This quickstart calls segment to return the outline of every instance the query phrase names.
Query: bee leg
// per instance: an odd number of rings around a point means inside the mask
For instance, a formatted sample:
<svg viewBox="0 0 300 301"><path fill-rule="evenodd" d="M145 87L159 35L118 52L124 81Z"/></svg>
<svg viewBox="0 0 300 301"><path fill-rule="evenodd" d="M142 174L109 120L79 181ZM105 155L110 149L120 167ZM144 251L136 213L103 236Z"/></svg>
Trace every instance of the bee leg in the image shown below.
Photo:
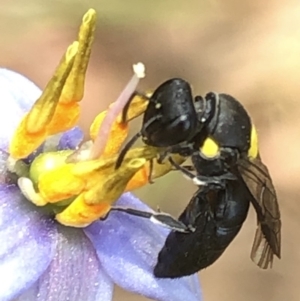
<svg viewBox="0 0 300 301"><path fill-rule="evenodd" d="M215 186L220 188L221 189L225 188L225 180L235 180L237 179L235 175L229 172L223 174L219 176L208 176L196 175L194 174L184 167L178 164L170 157L169 156L169 160L171 164L172 164L174 168L180 171L187 177L193 181L197 186L204 186L215 185Z"/></svg>
<svg viewBox="0 0 300 301"><path fill-rule="evenodd" d="M140 217L149 219L152 222L160 225L164 227L175 231L182 232L190 232L194 230L191 226L187 226L169 214L168 213L158 212L153 212L155 213L124 207L112 207L108 214L106 215L105 219L107 219L108 215L113 211L117 211L126 213L127 214Z"/></svg>
<svg viewBox="0 0 300 301"><path fill-rule="evenodd" d="M154 165L153 160L152 158L149 162L149 171L148 180L149 184L153 184L155 182L152 180L153 168L153 163Z"/></svg>
<svg viewBox="0 0 300 301"><path fill-rule="evenodd" d="M142 134L143 133L139 132L133 136L127 143L121 151L122 152L120 152L115 165L115 170L117 170L121 165L127 153L134 144L142 135Z"/></svg>
<svg viewBox="0 0 300 301"><path fill-rule="evenodd" d="M180 167L184 168L186 170L191 171L189 172L195 171L195 167L191 165L184 165ZM176 167L172 166L172 170L178 170Z"/></svg>
<svg viewBox="0 0 300 301"><path fill-rule="evenodd" d="M195 167L191 165L183 165L182 167L187 170L193 172L191 171L195 171Z"/></svg>
<svg viewBox="0 0 300 301"><path fill-rule="evenodd" d="M169 148L167 148L159 153L158 155L157 162L159 164L164 164L162 163L166 160L165 159L169 157L171 150L171 148L167 147Z"/></svg>
<svg viewBox="0 0 300 301"><path fill-rule="evenodd" d="M170 157L170 154L178 154L181 156L185 157L189 157L194 151L193 146L192 144L188 144L184 142L184 143L179 144L174 146L168 147L162 151L161 151L157 160L158 164L162 164L164 160L168 157Z"/></svg>
<svg viewBox="0 0 300 301"><path fill-rule="evenodd" d="M224 147L220 148L220 157L225 163L226 161L226 167L229 168L236 164L239 158L239 151L235 149L231 148Z"/></svg>

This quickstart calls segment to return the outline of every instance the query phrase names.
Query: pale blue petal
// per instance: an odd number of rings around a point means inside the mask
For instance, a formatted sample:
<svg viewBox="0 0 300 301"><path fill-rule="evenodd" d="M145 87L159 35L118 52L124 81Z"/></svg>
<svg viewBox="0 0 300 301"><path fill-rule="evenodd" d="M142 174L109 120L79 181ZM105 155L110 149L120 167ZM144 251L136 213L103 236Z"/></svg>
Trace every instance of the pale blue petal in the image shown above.
<svg viewBox="0 0 300 301"><path fill-rule="evenodd" d="M0 301L8 301L15 297L35 283L40 276L44 273L53 258L55 252L57 231L53 221L36 210L20 193L19 189L14 185L8 186L2 183L0 186L0 279Z"/></svg>
<svg viewBox="0 0 300 301"><path fill-rule="evenodd" d="M67 131L63 133L59 141L58 148L56 149L61 150L74 149L83 141L84 135L82 131L79 127L76 126L70 130Z"/></svg>
<svg viewBox="0 0 300 301"><path fill-rule="evenodd" d="M134 292L155 300L166 301L180 301L184 300L195 301L201 300L201 294L197 276L195 275L178 279L158 279L153 276L153 269L156 263L158 254L163 245L167 235L167 231L147 220L137 217L130 216L120 212L112 212L108 218L104 221L95 223L84 230L93 243L97 251L100 261L107 273L113 280L117 284L126 290ZM150 210L136 198L127 192L120 199L116 205L125 206L142 210Z"/></svg>
<svg viewBox="0 0 300 301"><path fill-rule="evenodd" d="M100 266L99 260L93 247L90 241L85 235L81 229L70 228L59 226L58 228L59 232L56 253L54 259L46 271L38 281L27 291L16 300L21 301L61 301L65 300L72 301L111 301L113 292L113 284L111 280Z"/></svg>
<svg viewBox="0 0 300 301"><path fill-rule="evenodd" d="M0 148L0 185L5 183L10 184L12 181L12 175L8 172L6 164L8 157L8 156L7 152L3 151Z"/></svg>
<svg viewBox="0 0 300 301"><path fill-rule="evenodd" d="M41 90L34 84L25 77L15 72L5 69L0 68L0 149L7 151L8 147L9 141L25 113L29 110L35 101L41 94Z"/></svg>

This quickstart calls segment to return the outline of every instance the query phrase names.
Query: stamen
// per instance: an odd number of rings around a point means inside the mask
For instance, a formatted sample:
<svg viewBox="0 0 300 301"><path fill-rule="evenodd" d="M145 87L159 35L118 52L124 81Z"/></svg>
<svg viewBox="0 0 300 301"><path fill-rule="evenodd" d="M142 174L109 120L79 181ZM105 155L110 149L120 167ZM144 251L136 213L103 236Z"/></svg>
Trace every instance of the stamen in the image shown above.
<svg viewBox="0 0 300 301"><path fill-rule="evenodd" d="M153 166L151 170L149 162L146 163L144 167L136 172L136 173L129 182L126 187L125 191L130 191L139 188L143 186L149 182L149 176L151 176L151 180L153 180L163 176L170 172L172 170L172 166L170 162L168 161L164 162L163 164L159 164L156 158L155 160L153 155L152 159L154 159L153 162ZM181 164L187 159L179 155L172 155L173 161L177 163L177 164ZM126 155L131 154L132 150L130 150ZM150 160L149 155L146 159Z"/></svg>
<svg viewBox="0 0 300 301"><path fill-rule="evenodd" d="M122 169L115 172L113 171L105 177L102 181L102 185L99 185L89 190L84 193L85 201L86 203L91 205L94 204L99 204L104 201L112 205L121 195L124 191L129 181L140 168L146 163L146 159L142 158L136 158L138 159L133 159L128 162Z"/></svg>
<svg viewBox="0 0 300 301"><path fill-rule="evenodd" d="M68 77L71 71L78 49L79 42L75 42L69 46L65 54L55 72L53 76L47 85L42 95L36 102L33 107L28 114L26 122L26 130L32 134L40 132L45 130L47 126L50 122L53 116L60 98L63 88Z"/></svg>
<svg viewBox="0 0 300 301"><path fill-rule="evenodd" d="M68 49L61 62L56 70L54 75L45 88L44 92L21 122L14 135L10 144L10 155L17 159L26 157L45 141L47 137L67 130L73 127L78 120L80 112L79 102L83 96L84 84L84 80L94 35L96 18L96 12L91 9L85 14L80 28L78 41L74 42Z"/></svg>
<svg viewBox="0 0 300 301"><path fill-rule="evenodd" d="M43 206L47 204L47 200L46 202L35 190L33 183L30 179L25 177L22 177L18 179L18 185L22 193L25 197L27 199L31 202L37 206Z"/></svg>
<svg viewBox="0 0 300 301"><path fill-rule="evenodd" d="M90 159L95 159L100 157L105 148L109 135L113 123L117 117L122 111L129 99L136 89L140 79L145 76L145 67L142 63L138 63L133 66L134 74L133 76L124 89L121 93L117 100L113 104L108 111L99 130L98 134L94 142L90 155Z"/></svg>
<svg viewBox="0 0 300 301"><path fill-rule="evenodd" d="M79 228L88 226L88 225L97 220L101 217L106 215L109 211L111 207L108 203L104 202L100 204L96 205L92 205L86 204L84 198L83 194L81 194L62 212L55 216L56 220L61 224L67 226L75 227Z"/></svg>
<svg viewBox="0 0 300 301"><path fill-rule="evenodd" d="M146 159L142 158L135 158L130 160L126 166L122 166L117 172L113 170L110 174L102 176L101 185L96 186L91 189L86 191L81 194L62 212L56 215L56 219L62 224L75 227L83 227L88 225L94 221L106 215L110 209L112 204L121 196L128 182L137 171L146 163Z"/></svg>
<svg viewBox="0 0 300 301"><path fill-rule="evenodd" d="M75 59L72 69L64 87L60 101L63 103L78 102L83 98L84 90L85 76L88 64L90 57L92 45L94 38L94 34L96 26L96 13L94 9L89 9L85 15L83 16L82 23L79 30L78 39L79 45L78 50L78 54Z"/></svg>
<svg viewBox="0 0 300 301"><path fill-rule="evenodd" d="M94 38L94 34L96 26L96 12L91 8L83 17L81 26L79 30L78 41L79 44L78 49L72 69L67 79L61 94L55 114L51 123L48 127L48 134L53 135L71 128L77 123L80 113L80 108L78 103L83 97L86 72L91 52L91 49Z"/></svg>
<svg viewBox="0 0 300 301"><path fill-rule="evenodd" d="M24 118L16 130L10 143L9 150L10 155L16 159L25 158L43 143L48 134L48 125L50 124L57 107L62 90L68 76L71 70L78 48L78 42L74 42L67 50L55 72L55 74L47 85L43 93L33 106L29 113Z"/></svg>

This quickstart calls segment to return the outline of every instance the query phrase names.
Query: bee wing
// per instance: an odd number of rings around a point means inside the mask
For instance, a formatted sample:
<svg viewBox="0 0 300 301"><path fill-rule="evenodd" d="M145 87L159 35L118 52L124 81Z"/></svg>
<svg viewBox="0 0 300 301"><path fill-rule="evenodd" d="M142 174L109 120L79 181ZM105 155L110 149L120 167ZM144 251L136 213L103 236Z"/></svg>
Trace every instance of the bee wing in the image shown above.
<svg viewBox="0 0 300 301"><path fill-rule="evenodd" d="M268 170L259 157L254 159L240 160L238 168L242 178L252 196L251 201L256 211L258 220L258 227L256 231L254 242L251 253L251 259L260 267L264 269L272 266L273 258L274 253L280 259L281 231L281 224L279 207L275 190Z"/></svg>
<svg viewBox="0 0 300 301"><path fill-rule="evenodd" d="M260 268L264 269L271 268L273 263L273 257L274 253L264 235L260 226L259 224L258 227L256 231L255 237L253 245L251 252L251 258Z"/></svg>

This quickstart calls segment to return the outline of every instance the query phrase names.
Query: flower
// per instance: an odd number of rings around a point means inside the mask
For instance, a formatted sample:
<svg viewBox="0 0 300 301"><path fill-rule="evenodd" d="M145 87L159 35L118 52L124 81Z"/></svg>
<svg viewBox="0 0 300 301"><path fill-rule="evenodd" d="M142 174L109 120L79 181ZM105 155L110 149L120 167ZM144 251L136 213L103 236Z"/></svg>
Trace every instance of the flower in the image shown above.
<svg viewBox="0 0 300 301"><path fill-rule="evenodd" d="M93 143L86 143L77 149L83 138L81 130L75 126L80 112L78 103L83 95L84 76L88 61L95 27L95 10L89 10L83 19L78 39L68 50L48 85L42 93L34 84L20 74L4 69L0 69L0 280L0 301L18 300L23 301L30 300L112 300L113 286L117 284L125 289L156 300L201 300L197 275L173 280L154 278L153 271L157 255L165 240L168 231L144 219L117 212L112 212L105 221L100 221L99 217L104 217L116 200L118 205L146 211L150 209L127 191L145 185L148 179L149 167L147 162L156 156L156 150L147 146L129 151L120 170L115 171L114 167L119 149L127 134L127 124L120 122L119 113L138 81L136 74L109 110L98 115L91 127L91 137ZM146 106L137 99L129 109L128 119L135 117L143 112ZM158 166L154 165L154 177L160 176L171 170L169 165Z"/></svg>

